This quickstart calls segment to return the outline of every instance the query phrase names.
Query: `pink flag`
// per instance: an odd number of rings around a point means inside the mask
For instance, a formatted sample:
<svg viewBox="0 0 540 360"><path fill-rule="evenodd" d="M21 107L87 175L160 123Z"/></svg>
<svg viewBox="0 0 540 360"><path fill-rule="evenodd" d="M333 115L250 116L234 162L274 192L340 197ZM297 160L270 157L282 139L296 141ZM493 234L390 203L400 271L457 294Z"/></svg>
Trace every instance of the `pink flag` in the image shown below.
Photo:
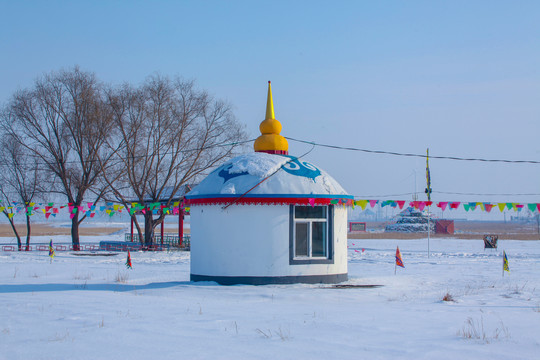
<svg viewBox="0 0 540 360"><path fill-rule="evenodd" d="M370 205L372 208L377 204L377 200L369 200Z"/></svg>
<svg viewBox="0 0 540 360"><path fill-rule="evenodd" d="M396 201L396 202L398 205L400 209L402 209L405 203L405 201Z"/></svg>
<svg viewBox="0 0 540 360"><path fill-rule="evenodd" d="M315 203L315 199L313 198L309 198L308 200L309 204L313 207Z"/></svg>
<svg viewBox="0 0 540 360"><path fill-rule="evenodd" d="M445 210L448 204L448 202L439 202L437 206L441 208L443 212Z"/></svg>

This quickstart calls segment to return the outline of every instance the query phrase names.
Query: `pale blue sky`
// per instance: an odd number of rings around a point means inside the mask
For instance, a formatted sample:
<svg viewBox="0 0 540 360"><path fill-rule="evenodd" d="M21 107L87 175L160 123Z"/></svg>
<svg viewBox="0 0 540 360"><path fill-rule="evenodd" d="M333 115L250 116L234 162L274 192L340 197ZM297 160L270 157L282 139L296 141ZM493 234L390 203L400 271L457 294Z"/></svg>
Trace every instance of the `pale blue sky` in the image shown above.
<svg viewBox="0 0 540 360"><path fill-rule="evenodd" d="M258 135L258 125L264 119L267 81L272 81L276 118L282 122L284 136L334 145L423 154L428 146L432 155L530 160L540 160L540 1L122 1L0 1L0 101L4 103L15 90L30 86L34 78L45 72L80 65L82 69L95 72L101 80L113 83L126 81L137 83L153 72L195 79L201 87L233 104L236 116L254 138ZM487 164L431 160L434 200L540 202L540 196L468 196L441 194L436 191L468 193L540 194L540 165ZM306 159L331 173L352 195L364 196L413 193L415 170L419 192L424 190L425 160L315 148ZM309 150L309 146L290 142L290 154L300 155ZM408 200L410 195L389 197Z"/></svg>

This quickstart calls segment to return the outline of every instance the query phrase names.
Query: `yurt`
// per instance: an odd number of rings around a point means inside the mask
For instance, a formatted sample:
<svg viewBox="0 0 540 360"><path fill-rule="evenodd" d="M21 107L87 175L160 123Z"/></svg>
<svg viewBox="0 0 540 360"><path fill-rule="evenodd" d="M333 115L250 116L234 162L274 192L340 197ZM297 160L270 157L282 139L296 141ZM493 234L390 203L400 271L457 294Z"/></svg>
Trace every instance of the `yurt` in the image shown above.
<svg viewBox="0 0 540 360"><path fill-rule="evenodd" d="M271 85L269 81L266 118L260 125L261 136L254 143L254 152L236 157L214 170L191 191L186 196L191 216L191 281L213 281L223 285L246 284L337 283L347 280L347 206L352 203L352 197L326 172L305 160L288 154L288 144L286 139L280 135L282 124L275 119Z"/></svg>

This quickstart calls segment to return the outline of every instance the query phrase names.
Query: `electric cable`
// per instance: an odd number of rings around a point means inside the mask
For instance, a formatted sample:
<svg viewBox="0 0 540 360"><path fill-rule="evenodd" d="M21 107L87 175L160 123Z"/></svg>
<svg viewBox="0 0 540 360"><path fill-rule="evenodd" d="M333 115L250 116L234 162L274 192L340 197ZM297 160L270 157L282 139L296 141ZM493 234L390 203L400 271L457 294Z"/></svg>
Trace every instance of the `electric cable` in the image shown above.
<svg viewBox="0 0 540 360"><path fill-rule="evenodd" d="M423 154L403 153L387 151L366 149L325 144L302 140L289 137L284 137L288 140L312 145L316 146L329 148L342 150L355 151L376 154L380 154L397 156L410 157L427 158L428 156ZM449 156L439 156L429 155L429 158L436 159L466 161L494 162L503 163L515 163L536 164L540 164L540 161L530 160L518 160L496 159L472 158L468 158Z"/></svg>

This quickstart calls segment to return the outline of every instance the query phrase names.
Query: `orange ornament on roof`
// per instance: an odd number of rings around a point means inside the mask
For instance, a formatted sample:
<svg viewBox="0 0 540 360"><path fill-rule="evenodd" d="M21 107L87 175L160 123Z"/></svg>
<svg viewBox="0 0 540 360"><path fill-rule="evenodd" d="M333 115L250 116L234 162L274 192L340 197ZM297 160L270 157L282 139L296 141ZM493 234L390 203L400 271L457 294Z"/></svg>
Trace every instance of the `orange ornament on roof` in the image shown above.
<svg viewBox="0 0 540 360"><path fill-rule="evenodd" d="M281 123L275 119L272 95L270 80L268 83L268 92L266 114L265 120L261 122L260 127L261 135L255 140L254 147L255 152L263 152L273 154L281 154L288 155L288 141L282 136L280 134L282 127Z"/></svg>

